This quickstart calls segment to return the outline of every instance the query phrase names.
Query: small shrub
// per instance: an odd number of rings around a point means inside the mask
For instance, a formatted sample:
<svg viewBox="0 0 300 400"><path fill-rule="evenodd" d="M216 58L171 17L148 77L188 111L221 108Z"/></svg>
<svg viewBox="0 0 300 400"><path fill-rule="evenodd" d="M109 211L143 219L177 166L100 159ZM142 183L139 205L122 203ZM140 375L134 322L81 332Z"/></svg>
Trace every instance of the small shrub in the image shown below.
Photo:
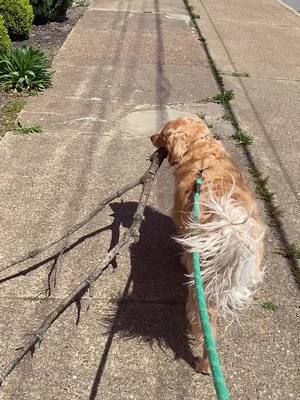
<svg viewBox="0 0 300 400"><path fill-rule="evenodd" d="M4 20L2 16L0 14L0 51L7 49L10 46L11 42L9 36L8 31L4 24Z"/></svg>
<svg viewBox="0 0 300 400"><path fill-rule="evenodd" d="M42 24L53 21L60 21L64 19L66 14L67 9L72 5L72 0L30 0L33 7L34 13L34 22L37 24Z"/></svg>
<svg viewBox="0 0 300 400"><path fill-rule="evenodd" d="M0 85L19 92L34 90L41 91L50 86L51 84L51 73L49 70L49 60L47 56L40 51L32 48L33 47L24 47L20 48L12 48L0 53Z"/></svg>
<svg viewBox="0 0 300 400"><path fill-rule="evenodd" d="M28 0L0 0L0 13L3 17L5 25L11 38L14 40L18 40L27 38L31 32L33 20L33 9Z"/></svg>

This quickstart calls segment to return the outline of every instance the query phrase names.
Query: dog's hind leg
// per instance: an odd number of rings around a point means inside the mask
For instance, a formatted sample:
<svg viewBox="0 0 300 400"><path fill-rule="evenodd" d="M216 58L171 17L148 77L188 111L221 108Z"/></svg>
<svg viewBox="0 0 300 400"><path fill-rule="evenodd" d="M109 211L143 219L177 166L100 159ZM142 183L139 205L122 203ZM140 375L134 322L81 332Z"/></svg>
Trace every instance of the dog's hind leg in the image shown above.
<svg viewBox="0 0 300 400"><path fill-rule="evenodd" d="M195 368L197 372L198 372L205 374L210 374L210 367L209 363L208 354L205 344L203 344L203 357L202 359L198 357ZM208 307L208 311L209 315L210 323L212 330L213 335L216 340L217 332L217 326L218 312L216 308L217 307Z"/></svg>
<svg viewBox="0 0 300 400"><path fill-rule="evenodd" d="M196 371L205 374L210 374L210 369L207 351L203 342L203 337L202 333L198 306L195 294L195 289L192 281L189 287L188 296L186 307L187 319L191 328L196 344L197 350L200 354L202 343L203 345L203 357L196 357L195 368ZM216 340L217 328L218 310L215 306L208 305L207 308L209 316L211 326L214 337ZM191 254L183 253L181 260L186 269L189 274L191 274L193 269L192 262Z"/></svg>
<svg viewBox="0 0 300 400"><path fill-rule="evenodd" d="M200 353L203 340L202 337L202 331L201 331L199 315L198 308L195 296L195 292L194 287L189 287L188 297L186 307L187 319L196 343L197 353ZM196 362L195 367L196 371L200 372L197 367L199 362L200 357L196 357Z"/></svg>

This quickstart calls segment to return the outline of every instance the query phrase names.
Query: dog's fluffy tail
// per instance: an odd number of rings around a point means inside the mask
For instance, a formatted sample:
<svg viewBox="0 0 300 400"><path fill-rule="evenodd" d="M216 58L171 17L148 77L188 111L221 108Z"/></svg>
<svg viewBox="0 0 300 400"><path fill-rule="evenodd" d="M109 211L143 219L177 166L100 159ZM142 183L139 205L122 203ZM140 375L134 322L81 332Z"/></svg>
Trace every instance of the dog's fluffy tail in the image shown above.
<svg viewBox="0 0 300 400"><path fill-rule="evenodd" d="M232 198L233 189L228 193L217 199L211 191L207 203L200 205L205 208L205 212L214 214L211 222L201 224L190 220L188 224L189 235L175 239L180 242L188 253L199 252L200 254L202 276L208 303L216 305L221 316L228 320L236 317L236 312L243 309L248 305L255 286L262 278L263 273L257 270L257 264L258 254L264 234L264 228L251 217L245 208L238 205ZM189 276L194 284L193 274Z"/></svg>

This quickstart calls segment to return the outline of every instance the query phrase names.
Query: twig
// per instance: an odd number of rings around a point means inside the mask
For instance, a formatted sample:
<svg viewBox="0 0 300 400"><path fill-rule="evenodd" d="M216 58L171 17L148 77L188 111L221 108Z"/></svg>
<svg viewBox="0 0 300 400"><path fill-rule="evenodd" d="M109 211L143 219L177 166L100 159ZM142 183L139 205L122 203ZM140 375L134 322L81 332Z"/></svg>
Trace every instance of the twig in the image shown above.
<svg viewBox="0 0 300 400"><path fill-rule="evenodd" d="M20 263L34 258L38 255L52 247L57 244L64 239L68 239L73 234L85 225L101 211L102 211L104 207L115 199L120 197L128 191L139 185L143 183L145 176L140 177L122 188L99 203L95 209L85 218L80 222L68 230L64 235L52 242L42 247L32 250L21 255L18 259L14 261L10 264L1 269L0 272L2 272Z"/></svg>
<svg viewBox="0 0 300 400"><path fill-rule="evenodd" d="M43 339L45 334L49 328L70 305L75 302L78 303L83 295L102 274L107 268L112 259L120 252L122 248L134 241L135 242L139 239L140 227L144 216L144 212L153 184L156 174L166 155L163 150L157 150L152 157L152 162L148 170L143 177L141 181L143 187L138 206L133 218L133 222L131 226L124 234L121 240L109 251L100 264L47 316L42 324L32 336L30 339L25 342L23 347L19 350L17 354L0 373L0 386L5 379L15 368L27 353L34 351L36 344L40 343Z"/></svg>
<svg viewBox="0 0 300 400"><path fill-rule="evenodd" d="M61 248L60 252L56 258L55 258L53 263L50 268L50 270L48 274L48 286L46 290L46 299L47 299L51 296L52 290L56 286L56 282L57 270L59 266L60 260L62 256L65 252L69 244L68 238L67 238L64 243L63 247Z"/></svg>

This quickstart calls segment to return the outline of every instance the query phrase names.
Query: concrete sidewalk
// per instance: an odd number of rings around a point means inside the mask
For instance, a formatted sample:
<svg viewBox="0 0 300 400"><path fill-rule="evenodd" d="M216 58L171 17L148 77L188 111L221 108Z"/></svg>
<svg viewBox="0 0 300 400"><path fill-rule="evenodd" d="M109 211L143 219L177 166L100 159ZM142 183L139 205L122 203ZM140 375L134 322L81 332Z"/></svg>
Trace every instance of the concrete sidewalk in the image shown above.
<svg viewBox="0 0 300 400"><path fill-rule="evenodd" d="M218 104L200 102L220 91L211 70L210 62L181 0L94 0L88 11L75 27L54 61L54 87L41 96L31 98L21 116L26 124L37 123L43 126L44 134L21 137L7 134L0 144L1 167L1 266L13 261L25 249L31 250L55 239L87 214L99 200L141 174L150 163L145 159L153 150L148 137L168 119L183 115L203 115L246 172L248 167L246 159L231 139L233 131L231 124L223 119L224 109ZM5 383L0 392L0 400L149 399L215 399L211 378L195 374L191 367L192 357L186 335L184 277L178 258L179 249L169 237L175 232L169 213L172 202L172 175L167 165L162 165L142 228L140 242L121 254L114 265L93 288L92 297L86 295L82 303L80 322L76 325L77 310L73 305L52 327L32 358L26 357ZM192 2L196 12L200 14L199 25L218 68L223 72L226 87L233 88L236 94L233 107L241 126L255 138L251 151L262 173L270 175L270 183L277 193L276 199L284 209L284 228L290 241L297 239L299 182L297 178L297 123L296 107L299 102L299 49L296 45L300 19L273 0L260 1L256 8L247 0L219 2L210 0ZM296 399L299 395L299 295L288 262L273 252L278 245L278 235L271 231L267 243L266 280L253 305L241 319L241 324L220 331L219 348L232 399ZM25 263L0 275L1 292L0 319L0 365L4 366L29 334L42 322L45 317L99 261L131 221L139 193L136 189L123 198L124 203L117 201L72 238L73 249L65 254L57 272L57 283L47 303L43 301L50 264L36 265ZM262 308L261 304L268 301L280 306L275 312ZM250 73L250 78L232 77L233 71ZM26 276L17 272L29 269Z"/></svg>

